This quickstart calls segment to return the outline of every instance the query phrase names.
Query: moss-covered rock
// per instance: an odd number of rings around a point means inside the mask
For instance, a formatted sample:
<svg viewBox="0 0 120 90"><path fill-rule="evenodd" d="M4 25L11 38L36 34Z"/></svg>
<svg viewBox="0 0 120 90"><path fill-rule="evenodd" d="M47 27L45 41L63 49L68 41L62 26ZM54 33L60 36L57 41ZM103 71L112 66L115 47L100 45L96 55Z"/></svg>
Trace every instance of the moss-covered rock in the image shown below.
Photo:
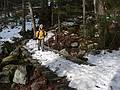
<svg viewBox="0 0 120 90"><path fill-rule="evenodd" d="M11 56L8 56L3 59L2 60L1 64L7 64L16 62L18 60L17 57L18 56L13 55L9 55Z"/></svg>

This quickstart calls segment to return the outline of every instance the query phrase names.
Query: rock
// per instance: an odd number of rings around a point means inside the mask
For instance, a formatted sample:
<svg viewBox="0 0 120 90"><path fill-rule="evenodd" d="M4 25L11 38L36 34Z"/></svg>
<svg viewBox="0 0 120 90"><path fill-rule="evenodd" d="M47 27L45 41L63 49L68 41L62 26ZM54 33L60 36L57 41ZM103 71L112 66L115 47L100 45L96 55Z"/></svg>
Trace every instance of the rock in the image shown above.
<svg viewBox="0 0 120 90"><path fill-rule="evenodd" d="M78 42L73 42L72 44L71 42L71 47L73 47L74 48L79 46Z"/></svg>
<svg viewBox="0 0 120 90"><path fill-rule="evenodd" d="M79 51L79 49L77 48L70 48L69 52L71 56L76 57Z"/></svg>
<svg viewBox="0 0 120 90"><path fill-rule="evenodd" d="M10 55L14 55L15 56L16 55L17 56L23 53L22 52L22 51L20 46L18 46L15 50L10 53Z"/></svg>
<svg viewBox="0 0 120 90"><path fill-rule="evenodd" d="M1 58L3 58L7 56L8 54L9 56L9 53L6 47L0 47L0 54Z"/></svg>
<svg viewBox="0 0 120 90"><path fill-rule="evenodd" d="M3 67L2 71L7 71L12 72L12 70L16 70L17 66L18 65L14 65L10 64L11 65L5 65L7 66Z"/></svg>
<svg viewBox="0 0 120 90"><path fill-rule="evenodd" d="M1 45L0 48L0 54L3 52L2 47Z"/></svg>
<svg viewBox="0 0 120 90"><path fill-rule="evenodd" d="M26 66L25 65L23 66L19 66L15 72L14 76L13 81L14 82L18 84L26 84L26 79L27 81L26 74L27 76Z"/></svg>
<svg viewBox="0 0 120 90"><path fill-rule="evenodd" d="M69 85L65 84L59 84L61 85L57 85L55 90L76 90L74 89L73 89L67 86Z"/></svg>
<svg viewBox="0 0 120 90"><path fill-rule="evenodd" d="M9 76L9 71L5 71L7 72L0 72L0 83L10 83Z"/></svg>
<svg viewBox="0 0 120 90"><path fill-rule="evenodd" d="M94 44L88 44L87 47L89 51L93 49L94 48Z"/></svg>
<svg viewBox="0 0 120 90"><path fill-rule="evenodd" d="M27 39L25 40L24 40L20 43L23 45L24 45L30 40Z"/></svg>
<svg viewBox="0 0 120 90"><path fill-rule="evenodd" d="M39 89L36 82L31 85L31 90L39 90Z"/></svg>
<svg viewBox="0 0 120 90"><path fill-rule="evenodd" d="M11 84L9 83L0 83L0 90L14 90L12 89L11 88Z"/></svg>
<svg viewBox="0 0 120 90"><path fill-rule="evenodd" d="M80 57L80 58L84 56L86 52L85 50L80 50L78 53L78 57Z"/></svg>
<svg viewBox="0 0 120 90"><path fill-rule="evenodd" d="M29 57L30 55L30 54L24 47L22 50L22 56L25 57Z"/></svg>
<svg viewBox="0 0 120 90"><path fill-rule="evenodd" d="M3 67L2 71L4 72L9 71L9 79L12 83L14 75L14 74L17 67L17 65L14 65L10 64L12 65L8 65L4 67Z"/></svg>
<svg viewBox="0 0 120 90"><path fill-rule="evenodd" d="M101 53L101 51L99 50L94 50L90 52L90 54L95 55L97 55Z"/></svg>
<svg viewBox="0 0 120 90"><path fill-rule="evenodd" d="M40 68L35 68L34 73L33 71L33 75L30 80L34 81L33 80L35 81L31 84L31 90L43 90L47 87L45 87L47 83L47 79L42 75L41 70Z"/></svg>
<svg viewBox="0 0 120 90"><path fill-rule="evenodd" d="M5 52L8 53L9 56L9 53L15 49L15 45L10 43L8 41L4 43L3 46L3 50L7 51Z"/></svg>
<svg viewBox="0 0 120 90"><path fill-rule="evenodd" d="M98 43L94 43L94 48L97 49L99 45Z"/></svg>
<svg viewBox="0 0 120 90"><path fill-rule="evenodd" d="M40 80L42 81L32 83L31 88L31 90L44 90L46 87L44 83L44 81Z"/></svg>
<svg viewBox="0 0 120 90"><path fill-rule="evenodd" d="M2 60L1 65L6 65L12 63L16 63L17 59L18 61L17 56L11 55L9 56L8 56L3 59Z"/></svg>
<svg viewBox="0 0 120 90"><path fill-rule="evenodd" d="M69 54L66 50L67 49L63 49L59 52L62 54L66 56L70 55Z"/></svg>

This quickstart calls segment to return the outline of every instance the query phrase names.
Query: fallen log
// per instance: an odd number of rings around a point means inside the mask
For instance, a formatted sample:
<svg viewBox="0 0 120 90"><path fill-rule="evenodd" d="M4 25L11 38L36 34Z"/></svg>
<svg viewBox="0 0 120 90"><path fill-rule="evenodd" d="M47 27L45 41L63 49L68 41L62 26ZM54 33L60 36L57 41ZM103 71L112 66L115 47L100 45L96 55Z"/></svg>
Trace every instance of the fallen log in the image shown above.
<svg viewBox="0 0 120 90"><path fill-rule="evenodd" d="M52 51L56 53L57 53L62 56L67 60L69 60L75 63L80 64L88 65L92 66L96 66L96 65L89 63L86 61L73 57L69 55L67 56L62 54L57 50L47 47L49 46L44 46L45 50Z"/></svg>

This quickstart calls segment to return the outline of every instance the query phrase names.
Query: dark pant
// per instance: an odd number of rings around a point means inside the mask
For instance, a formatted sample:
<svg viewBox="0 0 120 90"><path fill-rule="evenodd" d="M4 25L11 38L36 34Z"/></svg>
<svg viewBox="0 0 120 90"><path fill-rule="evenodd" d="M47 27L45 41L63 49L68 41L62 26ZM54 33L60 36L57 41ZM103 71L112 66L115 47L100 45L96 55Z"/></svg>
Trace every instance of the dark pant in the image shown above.
<svg viewBox="0 0 120 90"><path fill-rule="evenodd" d="M43 51L44 49L44 39L38 39L38 50L40 50L40 46Z"/></svg>

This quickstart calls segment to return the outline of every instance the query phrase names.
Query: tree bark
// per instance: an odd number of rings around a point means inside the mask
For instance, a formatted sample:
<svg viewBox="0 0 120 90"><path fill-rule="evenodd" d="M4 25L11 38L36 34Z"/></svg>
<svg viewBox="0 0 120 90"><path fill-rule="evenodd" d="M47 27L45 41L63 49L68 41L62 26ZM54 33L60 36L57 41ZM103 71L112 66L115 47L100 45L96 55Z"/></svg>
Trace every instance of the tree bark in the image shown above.
<svg viewBox="0 0 120 90"><path fill-rule="evenodd" d="M6 19L7 21L6 12L6 0L4 0L4 14L5 26L6 24Z"/></svg>
<svg viewBox="0 0 120 90"><path fill-rule="evenodd" d="M60 33L60 14L58 12L58 30Z"/></svg>
<svg viewBox="0 0 120 90"><path fill-rule="evenodd" d="M31 0L29 0L28 4L29 4L30 15L31 15L32 20L32 24L34 36L35 38L36 28L35 21L33 11L31 3Z"/></svg>
<svg viewBox="0 0 120 90"><path fill-rule="evenodd" d="M54 22L54 18L53 7L53 0L51 2L51 6L50 4L51 8L51 24L53 27Z"/></svg>
<svg viewBox="0 0 120 90"><path fill-rule="evenodd" d="M22 8L23 12L22 17L23 18L22 23L22 29L25 33L26 29L25 18L25 0L22 0Z"/></svg>
<svg viewBox="0 0 120 90"><path fill-rule="evenodd" d="M93 0L94 8L94 12L96 16L97 13L97 9L96 4L96 0Z"/></svg>
<svg viewBox="0 0 120 90"><path fill-rule="evenodd" d="M100 15L104 15L105 11L104 9L104 5L102 1L100 0L99 0L98 7L98 14Z"/></svg>
<svg viewBox="0 0 120 90"><path fill-rule="evenodd" d="M53 24L54 20L54 17L53 10L52 8L51 19L51 24L53 27L54 22Z"/></svg>
<svg viewBox="0 0 120 90"><path fill-rule="evenodd" d="M86 37L86 33L85 24L85 0L83 0L83 31L84 29L83 33L84 31L84 37Z"/></svg>

